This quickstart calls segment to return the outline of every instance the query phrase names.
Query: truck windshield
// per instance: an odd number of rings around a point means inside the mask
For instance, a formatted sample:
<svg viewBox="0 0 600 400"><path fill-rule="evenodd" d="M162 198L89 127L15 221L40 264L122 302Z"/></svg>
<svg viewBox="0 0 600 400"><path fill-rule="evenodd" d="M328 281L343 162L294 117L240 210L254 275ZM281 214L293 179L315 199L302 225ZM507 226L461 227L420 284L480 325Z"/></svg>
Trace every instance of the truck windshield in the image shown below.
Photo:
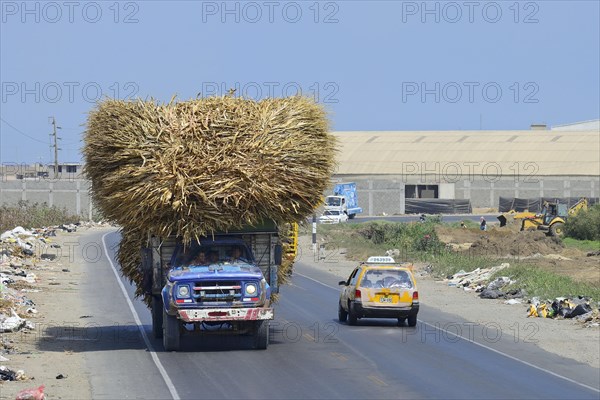
<svg viewBox="0 0 600 400"><path fill-rule="evenodd" d="M175 257L172 267L208 266L217 264L221 265L244 264L253 264L253 259L246 246L235 244L218 244L202 245L195 243L186 248L180 247Z"/></svg>
<svg viewBox="0 0 600 400"><path fill-rule="evenodd" d="M339 215L340 213L339 211L333 210L327 210L325 211L324 211L323 215Z"/></svg>
<svg viewBox="0 0 600 400"><path fill-rule="evenodd" d="M340 206L341 204L341 199L340 197L328 196L326 199L326 205L329 206Z"/></svg>

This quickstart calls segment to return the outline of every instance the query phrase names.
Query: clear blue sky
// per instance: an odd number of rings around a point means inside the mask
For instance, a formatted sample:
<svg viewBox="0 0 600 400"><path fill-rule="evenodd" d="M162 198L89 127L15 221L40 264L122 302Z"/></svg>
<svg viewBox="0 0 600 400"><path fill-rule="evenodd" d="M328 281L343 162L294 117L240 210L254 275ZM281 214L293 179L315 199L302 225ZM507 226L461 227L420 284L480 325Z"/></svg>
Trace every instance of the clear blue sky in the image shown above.
<svg viewBox="0 0 600 400"><path fill-rule="evenodd" d="M527 129L531 123L559 124L600 118L600 10L598 1L474 2L427 2L393 1L281 2L275 1L239 2L205 1L69 2L1 1L0 78L2 86L0 133L0 162L50 162L49 134L52 130L48 117L55 116L61 129L60 161L80 161L81 135L87 114L100 94L115 97L151 97L167 102L174 94L183 99L227 91L231 86L248 97L294 94L299 88L329 108L333 130L420 130Z"/></svg>

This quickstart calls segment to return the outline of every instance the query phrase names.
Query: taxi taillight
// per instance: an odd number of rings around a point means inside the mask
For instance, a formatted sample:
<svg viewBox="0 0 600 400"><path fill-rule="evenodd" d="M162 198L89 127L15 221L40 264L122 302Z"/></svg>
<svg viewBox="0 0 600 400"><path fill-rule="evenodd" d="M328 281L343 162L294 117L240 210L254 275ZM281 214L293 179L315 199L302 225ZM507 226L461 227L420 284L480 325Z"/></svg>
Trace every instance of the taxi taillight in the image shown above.
<svg viewBox="0 0 600 400"><path fill-rule="evenodd" d="M358 289L356 289L355 292L355 298L360 299L361 297L361 291Z"/></svg>
<svg viewBox="0 0 600 400"><path fill-rule="evenodd" d="M413 301L418 301L419 299L418 291L414 291L412 297Z"/></svg>

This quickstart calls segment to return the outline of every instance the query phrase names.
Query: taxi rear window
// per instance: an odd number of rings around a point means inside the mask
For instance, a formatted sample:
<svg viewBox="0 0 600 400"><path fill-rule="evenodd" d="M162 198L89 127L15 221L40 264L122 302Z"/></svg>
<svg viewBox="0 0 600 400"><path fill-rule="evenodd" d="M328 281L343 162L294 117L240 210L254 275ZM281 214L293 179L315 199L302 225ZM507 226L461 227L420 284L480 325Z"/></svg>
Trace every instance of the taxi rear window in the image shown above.
<svg viewBox="0 0 600 400"><path fill-rule="evenodd" d="M361 281L360 286L367 288L398 288L409 289L413 288L413 283L407 271L395 270L378 269L376 270L367 270L364 275Z"/></svg>

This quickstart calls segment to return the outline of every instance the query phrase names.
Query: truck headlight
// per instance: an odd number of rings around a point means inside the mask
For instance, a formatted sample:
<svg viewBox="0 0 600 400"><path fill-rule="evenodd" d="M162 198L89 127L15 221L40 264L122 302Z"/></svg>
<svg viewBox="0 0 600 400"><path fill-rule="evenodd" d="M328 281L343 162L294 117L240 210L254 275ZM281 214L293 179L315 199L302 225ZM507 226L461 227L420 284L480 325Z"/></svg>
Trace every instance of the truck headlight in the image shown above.
<svg viewBox="0 0 600 400"><path fill-rule="evenodd" d="M246 294L249 295L253 295L257 292L257 288L255 284L247 284L245 288Z"/></svg>
<svg viewBox="0 0 600 400"><path fill-rule="evenodd" d="M178 297L188 297L190 293L189 287L187 285L183 285L178 287Z"/></svg>

